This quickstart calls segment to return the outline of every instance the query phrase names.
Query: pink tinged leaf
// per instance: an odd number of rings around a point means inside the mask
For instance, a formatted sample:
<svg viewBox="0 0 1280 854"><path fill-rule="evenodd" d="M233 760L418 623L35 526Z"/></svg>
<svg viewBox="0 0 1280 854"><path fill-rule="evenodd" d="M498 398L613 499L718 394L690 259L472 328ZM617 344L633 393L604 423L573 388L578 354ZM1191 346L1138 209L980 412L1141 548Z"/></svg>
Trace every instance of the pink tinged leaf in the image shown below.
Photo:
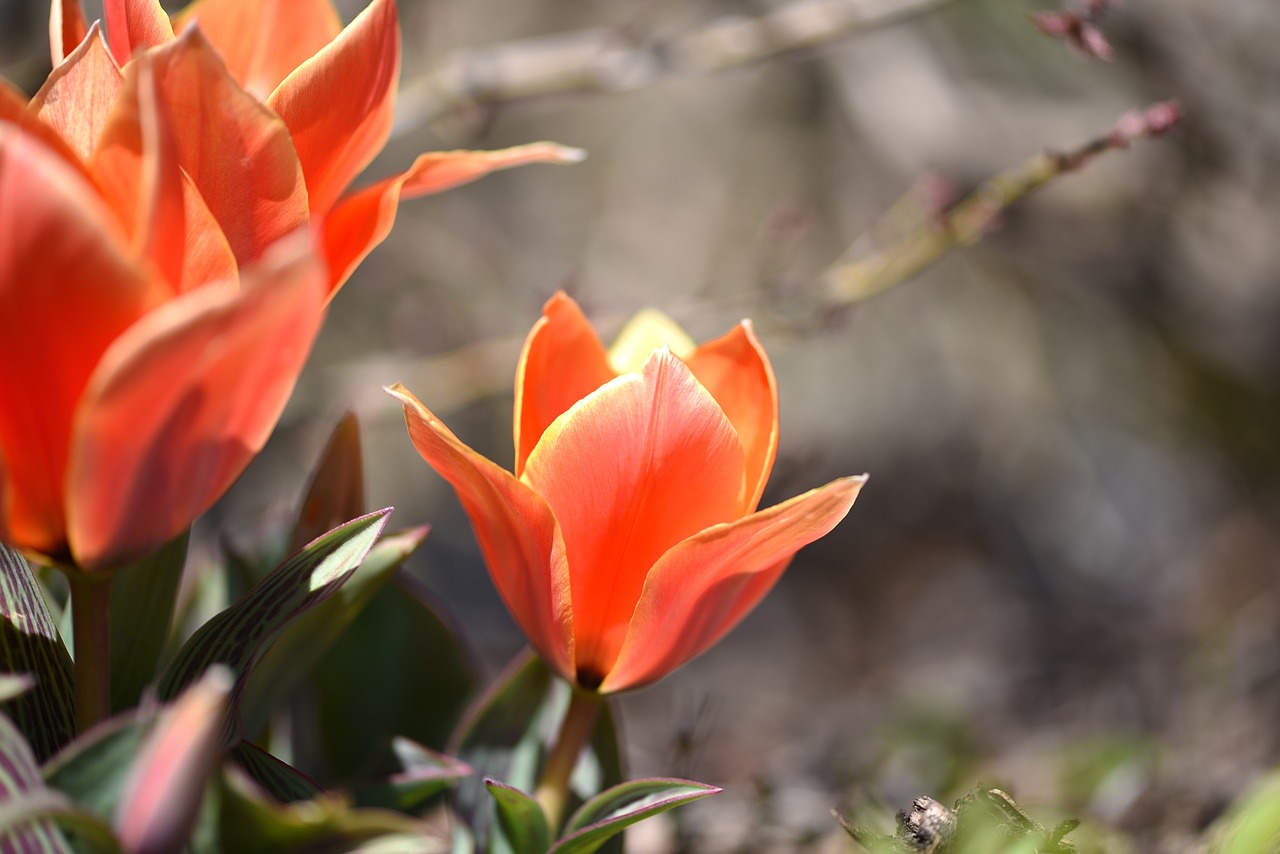
<svg viewBox="0 0 1280 854"><path fill-rule="evenodd" d="M844 478L727 525L714 526L678 544L659 560L648 575L618 659L599 690L613 692L639 687L656 680L713 645L760 602L779 577L796 551L828 533L848 513L866 476Z"/></svg>
<svg viewBox="0 0 1280 854"><path fill-rule="evenodd" d="M559 674L572 679L574 650L573 611L564 548L554 517L545 501L520 480L465 445L403 386L397 384L386 391L402 403L410 438L420 455L454 488L473 525L492 578L509 611L536 650Z"/></svg>
<svg viewBox="0 0 1280 854"><path fill-rule="evenodd" d="M382 148L391 130L400 60L400 37L398 13L394 0L374 0L335 40L288 75L266 102L287 125L305 174L313 218L324 218L346 187Z"/></svg>
<svg viewBox="0 0 1280 854"><path fill-rule="evenodd" d="M89 31L80 4L80 0L51 0L49 31L52 65L57 66L81 44Z"/></svg>
<svg viewBox="0 0 1280 854"><path fill-rule="evenodd" d="M321 323L325 273L319 261L307 251L305 235L299 234L272 250L261 263L244 271L242 286L212 284L185 294L144 318L112 345L94 374L76 413L68 478L69 490L68 525L72 551L82 566L113 565L149 552L182 531L224 493L266 440L279 417Z"/></svg>
<svg viewBox="0 0 1280 854"><path fill-rule="evenodd" d="M96 183L131 232L135 253L153 262L177 294L211 281L237 281L238 273L235 258L221 230L192 182L180 166L167 106L158 100L150 57L145 56L127 66L125 82L89 165Z"/></svg>
<svg viewBox="0 0 1280 854"><path fill-rule="evenodd" d="M178 698L161 716L156 726L143 743L129 771L117 809L115 822L122 849L129 854L153 854L181 850L189 840L209 780L216 768L222 752L221 735L223 718L227 711L234 680L229 670L216 665Z"/></svg>
<svg viewBox="0 0 1280 854"><path fill-rule="evenodd" d="M526 460L547 427L575 403L614 378L607 351L577 304L561 291L554 295L543 308L543 316L534 326L527 337L517 368L515 388L514 441L516 450L515 475L523 474Z"/></svg>
<svg viewBox="0 0 1280 854"><path fill-rule="evenodd" d="M236 258L242 266L259 258L266 248L305 225L309 219L306 190L300 166L286 127L274 114L236 84L197 27L170 43L149 53L155 75L159 100L167 116L180 162L220 226Z"/></svg>
<svg viewBox="0 0 1280 854"><path fill-rule="evenodd" d="M87 36L62 64L55 67L41 88L32 99L30 106L42 120L55 129L82 161L88 162L124 80L102 40L99 28L95 23Z"/></svg>
<svg viewBox="0 0 1280 854"><path fill-rule="evenodd" d="M528 459L522 478L547 500L563 533L570 572L577 651L576 670L579 683L593 688L613 667L650 568L668 549L705 528L743 515L744 452L734 429L717 404L678 358L664 348L649 358L641 375L624 374L578 402L549 426Z"/></svg>
<svg viewBox="0 0 1280 854"><path fill-rule="evenodd" d="M282 81L293 71L336 38L342 29L341 21L329 0L196 0L173 18L174 30L179 33L192 26L198 26L225 62L229 72L242 87L264 102Z"/></svg>
<svg viewBox="0 0 1280 854"><path fill-rule="evenodd" d="M336 292L365 257L388 236L393 225L401 198L437 193L478 179L492 172L533 163L566 164L580 162L585 155L581 150L546 142L540 142L494 151L464 151L432 152L421 155L406 172L357 191L339 201L322 221L322 238L332 278L331 291Z"/></svg>
<svg viewBox="0 0 1280 854"><path fill-rule="evenodd" d="M717 401L736 430L743 445L746 461L746 508L753 510L758 504L774 462L778 441L778 403L776 382L770 363L749 321L744 321L726 335L698 346L688 363L690 370Z"/></svg>
<svg viewBox="0 0 1280 854"><path fill-rule="evenodd" d="M7 463L3 483L5 527L9 541L52 555L65 555L64 495L72 419L84 389L103 353L130 325L168 297L164 283L138 269L123 252L124 238L112 213L100 201L95 190L61 158L12 125L0 124L0 401L0 453Z"/></svg>
<svg viewBox="0 0 1280 854"><path fill-rule="evenodd" d="M148 48L161 45L173 40L174 32L167 14L158 0L104 0L103 7L111 53L118 66L122 67L137 54Z"/></svg>

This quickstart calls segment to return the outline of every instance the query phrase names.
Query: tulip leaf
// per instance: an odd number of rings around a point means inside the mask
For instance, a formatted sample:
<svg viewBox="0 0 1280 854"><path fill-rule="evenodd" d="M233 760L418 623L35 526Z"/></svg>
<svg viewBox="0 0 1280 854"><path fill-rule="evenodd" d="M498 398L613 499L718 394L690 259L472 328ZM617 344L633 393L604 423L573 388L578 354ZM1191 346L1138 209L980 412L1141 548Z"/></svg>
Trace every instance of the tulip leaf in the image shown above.
<svg viewBox="0 0 1280 854"><path fill-rule="evenodd" d="M406 738L395 738L392 746L401 769L384 781L357 787L353 790L354 803L361 807L379 807L414 814L421 810L431 798L446 790L452 783L471 773L471 768L463 762L424 747Z"/></svg>
<svg viewBox="0 0 1280 854"><path fill-rule="evenodd" d="M78 807L63 794L46 788L41 788L0 802L0 851L45 852L56 854L88 851L115 854L121 850L109 824L102 819ZM58 830L51 827L53 823L74 834L80 844L73 848Z"/></svg>
<svg viewBox="0 0 1280 854"><path fill-rule="evenodd" d="M334 595L293 620L254 666L241 705L247 734L255 735L263 731L271 714L308 679L316 665L409 556L421 545L429 529L421 527L381 538L353 574Z"/></svg>
<svg viewBox="0 0 1280 854"><path fill-rule="evenodd" d="M110 604L110 641L111 709L118 712L136 706L145 687L156 680L161 656L173 624L176 600L187 553L189 535L183 534L152 555L122 569L113 577Z"/></svg>
<svg viewBox="0 0 1280 854"><path fill-rule="evenodd" d="M29 743L37 759L45 759L71 740L75 733L73 673L71 659L61 639L35 575L21 554L0 543L0 671L29 674L35 681L34 689L11 700L6 710Z"/></svg>
<svg viewBox="0 0 1280 854"><path fill-rule="evenodd" d="M265 642L297 616L331 596L355 571L368 554L382 530L390 512L389 508L353 520L316 539L284 562L232 606L217 615L198 630L181 649L160 683L159 694L162 699L171 699L212 665L218 663L227 665L236 677L235 698L242 693L248 674ZM229 718L225 742L233 744L239 741L240 724L238 710L233 701L233 711Z"/></svg>
<svg viewBox="0 0 1280 854"><path fill-rule="evenodd" d="M242 770L269 794L282 803L308 800L322 793L323 789L306 775L256 745L243 740L231 752L231 757Z"/></svg>
<svg viewBox="0 0 1280 854"><path fill-rule="evenodd" d="M454 627L446 612L415 579L401 571L378 592L316 667L310 696L299 700L298 707L310 699L306 720L313 722L320 739L315 752L294 754L323 784L340 785L392 771L399 764L391 749L395 737L404 737L434 749L442 749L480 681L474 655Z"/></svg>
<svg viewBox="0 0 1280 854"><path fill-rule="evenodd" d="M469 712L466 720L452 739L450 752L476 769L478 775L502 780L506 785L527 791L533 790L542 773L542 763L567 708L571 691L568 685L558 678L531 652L518 658ZM569 810L581 802L582 793L588 796L622 782L623 771L611 705L602 704L590 744L590 750L581 758L571 778ZM474 834L476 846L482 850L489 846L494 816L493 804L478 776L463 780L458 786L454 805Z"/></svg>
<svg viewBox="0 0 1280 854"><path fill-rule="evenodd" d="M551 849L552 854L593 854L606 842L634 823L685 804L720 792L721 788L684 780L655 778L630 781L613 787L588 800L571 818L566 827L567 835Z"/></svg>
<svg viewBox="0 0 1280 854"><path fill-rule="evenodd" d="M303 499L290 541L290 551L296 551L312 540L344 522L362 514L365 510L363 466L359 425L354 413L348 410L337 424L324 449Z"/></svg>
<svg viewBox="0 0 1280 854"><path fill-rule="evenodd" d="M65 812L71 805L55 793L49 792L42 777L31 746L8 717L0 714L0 775L0 851L23 851L28 850L58 852L71 850L63 836L49 820L54 812Z"/></svg>
<svg viewBox="0 0 1280 854"><path fill-rule="evenodd" d="M149 716L141 712L131 711L116 716L95 726L77 738L46 763L42 770L46 783L69 796L73 801L105 820L111 820L114 816L128 770L145 737Z"/></svg>
<svg viewBox="0 0 1280 854"><path fill-rule="evenodd" d="M401 851L428 852L435 850L418 821L390 811L352 809L341 799L322 796L310 801L294 804L275 803L234 767L227 767L221 776L216 791L219 808L216 843L208 851L233 851L239 854L273 854L279 852L332 851L359 851L366 848L388 853Z"/></svg>
<svg viewBox="0 0 1280 854"><path fill-rule="evenodd" d="M0 703L4 703L17 698L31 690L35 685L35 679L28 674L10 673L0 673Z"/></svg>
<svg viewBox="0 0 1280 854"><path fill-rule="evenodd" d="M485 778L484 783L495 804L497 815L497 824L506 844L514 854L546 854L550 845L550 833L545 815L541 806L534 798L520 790L491 779Z"/></svg>

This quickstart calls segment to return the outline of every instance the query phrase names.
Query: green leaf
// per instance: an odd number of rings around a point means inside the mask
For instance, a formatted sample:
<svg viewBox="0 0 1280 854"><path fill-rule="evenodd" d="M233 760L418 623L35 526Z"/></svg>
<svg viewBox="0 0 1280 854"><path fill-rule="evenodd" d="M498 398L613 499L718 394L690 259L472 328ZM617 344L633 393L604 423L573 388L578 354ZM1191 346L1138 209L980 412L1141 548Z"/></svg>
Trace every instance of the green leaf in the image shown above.
<svg viewBox="0 0 1280 854"><path fill-rule="evenodd" d="M484 783L495 803L497 813L498 825L506 843L515 854L546 854L550 844L550 833L542 807L534 798L520 790L486 777Z"/></svg>
<svg viewBox="0 0 1280 854"><path fill-rule="evenodd" d="M218 836L214 850L247 854L277 854L281 852L358 851L438 851L420 823L400 814L381 810L353 810L343 800L322 796L310 801L286 805L273 802L253 785L251 781L232 766L225 770L218 785Z"/></svg>
<svg viewBox="0 0 1280 854"><path fill-rule="evenodd" d="M393 748L401 769L388 779L374 784L354 787L353 795L357 806L386 808L413 814L423 808L428 800L447 789L453 782L471 774L471 768L463 762L424 747L406 738L395 738Z"/></svg>
<svg viewBox="0 0 1280 854"><path fill-rule="evenodd" d="M63 794L43 788L0 802L0 851L35 851L56 854L60 852L85 851L115 854L121 850L110 826L102 819L78 807ZM50 827L51 822L74 834L82 844L73 849L61 835Z"/></svg>
<svg viewBox="0 0 1280 854"><path fill-rule="evenodd" d="M1280 772L1273 772L1257 783L1228 810L1227 814L1216 822L1210 835L1211 841L1208 850L1214 854L1255 854L1259 852L1274 852L1280 844Z"/></svg>
<svg viewBox="0 0 1280 854"><path fill-rule="evenodd" d="M109 820L113 817L129 766L139 749L146 731L147 716L139 712L125 712L99 724L77 738L46 763L43 769L44 780L52 787L67 794L75 801L103 819Z"/></svg>
<svg viewBox="0 0 1280 854"><path fill-rule="evenodd" d="M364 479L359 425L354 413L348 410L337 424L321 454L311 481L305 493L291 537L289 552L296 551L325 532L365 512Z"/></svg>
<svg viewBox="0 0 1280 854"><path fill-rule="evenodd" d="M31 747L13 723L5 715L0 715L0 808L0 850L9 851L31 850L56 852L71 851L61 833L46 819L46 813L39 807L48 802L48 792Z"/></svg>
<svg viewBox="0 0 1280 854"><path fill-rule="evenodd" d="M0 673L0 703L7 702L25 694L35 686L35 679L27 673Z"/></svg>
<svg viewBox="0 0 1280 854"><path fill-rule="evenodd" d="M340 785L390 771L397 765L390 748L395 737L405 737L434 749L443 748L479 682L474 656L437 603L407 573L397 572L349 626L315 670L311 694L300 697L295 707L320 735L315 746L295 745L295 756L324 783Z"/></svg>
<svg viewBox="0 0 1280 854"><path fill-rule="evenodd" d="M161 681L159 693L162 699L170 699L216 662L227 665L236 676L236 689L233 697L238 697L263 644L298 615L325 600L340 588L366 557L382 530L390 513L389 508L353 520L317 539L291 557L255 586L239 601L210 620L187 641ZM240 720L233 700L233 713L229 718L225 741L230 744L239 741Z"/></svg>
<svg viewBox="0 0 1280 854"><path fill-rule="evenodd" d="M187 553L189 535L183 534L154 554L119 571L113 579L110 603L110 659L112 711L122 711L137 705L144 689L156 680L162 652L173 624L175 605Z"/></svg>
<svg viewBox="0 0 1280 854"><path fill-rule="evenodd" d="M571 818L566 827L567 835L552 848L553 854L591 854L631 824L688 803L721 792L720 788L686 780L653 778L631 781L612 787L586 802Z"/></svg>
<svg viewBox="0 0 1280 854"><path fill-rule="evenodd" d="M375 546L353 574L333 596L296 618L266 652L254 667L247 686L242 706L246 732L254 736L264 730L270 715L308 679L316 663L321 660L351 623L358 617L408 557L416 551L430 531L426 526L382 538Z"/></svg>
<svg viewBox="0 0 1280 854"><path fill-rule="evenodd" d="M62 641L34 574L21 554L0 543L0 671L29 674L36 680L34 689L12 700L7 709L17 727L25 736L38 760L53 754L74 737L74 695L71 659Z"/></svg>
<svg viewBox="0 0 1280 854"><path fill-rule="evenodd" d="M260 786L273 797L282 803L308 800L322 793L323 789L306 775L254 744L243 741L231 751L231 758Z"/></svg>
<svg viewBox="0 0 1280 854"><path fill-rule="evenodd" d="M519 657L474 706L452 741L450 752L473 767L480 776L502 780L505 784L526 791L534 790L541 775L543 761L568 706L571 689L530 652ZM623 771L611 706L602 703L589 750L579 761L570 780L571 796L566 808L571 809L583 798L622 781ZM492 802L478 777L462 780L457 789L454 806L474 833L477 848L486 850L494 817Z"/></svg>

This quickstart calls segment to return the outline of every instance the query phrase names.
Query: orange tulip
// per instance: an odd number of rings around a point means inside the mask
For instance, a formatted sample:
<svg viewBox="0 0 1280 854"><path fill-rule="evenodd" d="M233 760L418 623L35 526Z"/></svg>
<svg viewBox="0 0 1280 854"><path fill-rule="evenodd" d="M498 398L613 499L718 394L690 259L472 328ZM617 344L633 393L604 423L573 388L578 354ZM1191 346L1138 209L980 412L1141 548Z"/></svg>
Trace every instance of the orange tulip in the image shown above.
<svg viewBox="0 0 1280 854"><path fill-rule="evenodd" d="M207 41L233 79L280 118L291 141L305 181L304 205L330 268L330 294L338 289L362 259L390 233L400 198L431 194L466 183L494 171L533 162L575 162L583 153L551 143L535 143L502 150L433 152L420 156L407 171L344 196L345 189L383 147L391 131L400 61L399 17L394 0L375 0L344 29L330 0L197 0L171 19L157 0L104 0L104 11L111 57L120 68L149 49L185 40ZM78 0L53 0L50 24L51 49L55 65L75 54L88 32ZM198 134L209 115L198 104L178 105L175 114L192 134ZM215 209L224 229L230 223ZM193 176L206 194L210 189Z"/></svg>
<svg viewBox="0 0 1280 854"><path fill-rule="evenodd" d="M752 609L771 588L798 549L826 534L847 514L865 478L843 478L762 511L756 509L776 454L778 415L773 370L747 321L721 338L695 347L666 319L641 315L607 352L574 301L561 293L549 301L526 341L516 376L514 473L506 471L462 443L406 389L398 385L388 391L403 404L410 437L422 457L454 487L471 520L496 585L510 612L543 658L566 679L606 694L648 684L710 647Z"/></svg>

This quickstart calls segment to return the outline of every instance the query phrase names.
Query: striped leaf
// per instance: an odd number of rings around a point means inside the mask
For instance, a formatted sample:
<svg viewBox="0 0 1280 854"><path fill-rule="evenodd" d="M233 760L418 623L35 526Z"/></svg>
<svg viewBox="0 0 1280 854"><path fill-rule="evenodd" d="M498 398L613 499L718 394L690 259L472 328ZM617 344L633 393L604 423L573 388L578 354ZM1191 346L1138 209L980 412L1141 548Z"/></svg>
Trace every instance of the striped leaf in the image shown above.
<svg viewBox="0 0 1280 854"><path fill-rule="evenodd" d="M243 740L231 752L231 759L268 794L281 803L289 803L311 799L322 793L322 788L304 774L256 745Z"/></svg>
<svg viewBox="0 0 1280 854"><path fill-rule="evenodd" d="M721 788L685 780L655 778L630 781L611 788L586 802L569 821L566 830L567 835L551 849L552 854L593 854L611 839L616 837L627 827L641 820L720 792Z"/></svg>
<svg viewBox="0 0 1280 854"><path fill-rule="evenodd" d="M0 850L11 851L70 852L70 847L55 826L44 817L48 814L44 807L49 806L46 787L31 748L20 732L7 717L0 715Z"/></svg>
<svg viewBox="0 0 1280 854"><path fill-rule="evenodd" d="M36 680L34 689L11 701L6 709L31 746L36 757L41 760L53 754L74 736L74 697L72 663L33 572L21 554L0 543L0 671L29 674Z"/></svg>
<svg viewBox="0 0 1280 854"><path fill-rule="evenodd" d="M137 705L145 687L157 680L161 655L173 624L175 604L187 552L189 535L183 534L152 555L122 569L113 577L110 605L111 708L114 713Z"/></svg>
<svg viewBox="0 0 1280 854"><path fill-rule="evenodd" d="M233 744L241 740L238 704L250 671L266 641L282 629L294 618L333 595L361 564L378 538L391 511L387 508L351 521L320 537L292 556L256 585L237 603L217 615L197 631L181 649L161 680L159 694L162 699L171 699L215 663L225 664L237 678L224 743Z"/></svg>

